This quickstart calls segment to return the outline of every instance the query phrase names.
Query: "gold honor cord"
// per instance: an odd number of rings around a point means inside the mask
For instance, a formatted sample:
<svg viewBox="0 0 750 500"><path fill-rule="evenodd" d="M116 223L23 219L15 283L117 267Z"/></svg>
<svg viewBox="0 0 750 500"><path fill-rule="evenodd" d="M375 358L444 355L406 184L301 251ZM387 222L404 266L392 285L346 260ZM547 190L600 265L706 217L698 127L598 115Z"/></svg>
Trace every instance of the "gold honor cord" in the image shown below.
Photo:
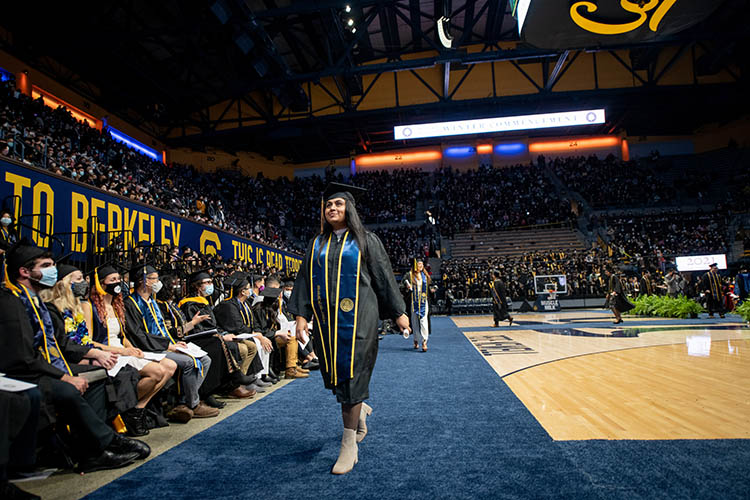
<svg viewBox="0 0 750 500"><path fill-rule="evenodd" d="M638 15L638 19L631 22L619 24L610 24L598 22L587 18L581 12L581 6L589 14L598 11L598 6L591 1L584 0L573 3L570 8L570 16L574 23L585 30L593 33L605 35L616 35L634 31L644 24L648 18L647 12L656 9L649 22L649 30L656 32L661 21L677 0L663 0L660 5L660 0L651 0L640 6L638 2L627 0L620 0L620 6L626 11Z"/></svg>
<svg viewBox="0 0 750 500"><path fill-rule="evenodd" d="M44 353L46 361L51 364L51 357L49 351L47 339L47 334L40 314L37 309L36 305L32 299L28 290L25 286L19 283L19 285L28 299L38 321L43 334L44 344ZM52 338L60 358L63 362L67 370L69 375L74 376L60 348L53 333ZM14 293L18 297L19 295L15 290Z"/></svg>
<svg viewBox="0 0 750 500"><path fill-rule="evenodd" d="M356 339L357 323L358 309L359 285L361 269L361 251L358 255L357 264L357 273L355 289L354 318L352 340L351 367L350 378L354 378L354 370L355 348Z"/></svg>
<svg viewBox="0 0 750 500"><path fill-rule="evenodd" d="M322 324L316 310L315 305L313 273L313 264L316 246L318 240L318 236L314 240L310 260L309 280L310 282L310 299L315 319L322 338ZM330 370L328 362L325 343L321 337L321 345L327 370L330 374ZM322 306L318 299L318 304L322 312Z"/></svg>
<svg viewBox="0 0 750 500"><path fill-rule="evenodd" d="M335 365L334 366L333 370L335 371L335 366L336 359L332 349L331 342L330 299L329 295L328 282L328 253L330 250L330 245L332 234L331 233L328 238L326 245L325 266L325 271L324 275L325 279L326 301L326 320L328 332L328 350L332 355L331 365ZM329 369L329 375L331 372Z"/></svg>

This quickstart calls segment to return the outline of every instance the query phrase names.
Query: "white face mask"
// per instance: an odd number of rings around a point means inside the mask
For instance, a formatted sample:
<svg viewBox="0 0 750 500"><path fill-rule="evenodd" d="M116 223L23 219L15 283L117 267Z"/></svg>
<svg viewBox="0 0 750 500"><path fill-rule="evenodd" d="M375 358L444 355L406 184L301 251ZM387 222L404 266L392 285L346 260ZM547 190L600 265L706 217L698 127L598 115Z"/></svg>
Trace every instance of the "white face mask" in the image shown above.
<svg viewBox="0 0 750 500"><path fill-rule="evenodd" d="M12 221L11 218L7 217L2 217L4 218L0 218L0 224L1 224L6 227L10 225Z"/></svg>
<svg viewBox="0 0 750 500"><path fill-rule="evenodd" d="M162 288L163 287L163 283L159 280L151 286L152 292L157 295Z"/></svg>
<svg viewBox="0 0 750 500"><path fill-rule="evenodd" d="M290 290L284 290L283 293L284 299L285 297L288 301L290 299L292 291Z"/></svg>

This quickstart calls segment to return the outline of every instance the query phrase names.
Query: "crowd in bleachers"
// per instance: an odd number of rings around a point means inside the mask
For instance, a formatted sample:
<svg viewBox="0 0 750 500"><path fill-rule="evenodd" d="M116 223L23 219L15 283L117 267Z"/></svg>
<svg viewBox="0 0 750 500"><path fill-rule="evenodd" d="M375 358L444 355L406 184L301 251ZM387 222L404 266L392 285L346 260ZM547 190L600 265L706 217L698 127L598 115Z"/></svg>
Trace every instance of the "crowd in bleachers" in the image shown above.
<svg viewBox="0 0 750 500"><path fill-rule="evenodd" d="M443 262L442 268L444 289L456 299L491 297L488 286L491 271L498 270L506 286L508 296L513 300L533 299L535 296L534 275L566 275L567 287L567 297L588 297L603 296L606 287L601 268L609 259L602 249L593 249L585 252L530 252L518 257L496 257L485 260L473 258L451 259Z"/></svg>
<svg viewBox="0 0 750 500"><path fill-rule="evenodd" d="M674 199L675 190L663 184L648 168L638 165L635 161L625 162L610 155L603 159L593 155L586 157L557 158L550 160L539 158L539 165L548 164L552 170L570 190L578 192L594 207L643 206L657 205Z"/></svg>
<svg viewBox="0 0 750 500"><path fill-rule="evenodd" d="M542 167L527 165L519 165L513 167L501 168L481 167L475 170L455 171L450 168L442 169L434 174L434 191L441 203L441 231L448 236L465 231L494 231L512 227L538 225L570 220L572 217L570 203L566 200L558 198L554 187L544 174Z"/></svg>
<svg viewBox="0 0 750 500"><path fill-rule="evenodd" d="M611 239L611 245L617 249L618 253L633 256L670 257L680 255L722 253L727 251L728 212L721 209L710 213L698 212L666 211L642 215L628 214L607 217L599 221Z"/></svg>

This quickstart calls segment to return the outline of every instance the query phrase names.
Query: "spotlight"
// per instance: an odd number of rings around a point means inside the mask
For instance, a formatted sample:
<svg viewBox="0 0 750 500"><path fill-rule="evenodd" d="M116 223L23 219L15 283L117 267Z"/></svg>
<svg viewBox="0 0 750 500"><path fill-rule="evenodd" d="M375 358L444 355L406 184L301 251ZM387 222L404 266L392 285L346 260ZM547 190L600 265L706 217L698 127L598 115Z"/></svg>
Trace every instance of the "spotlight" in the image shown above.
<svg viewBox="0 0 750 500"><path fill-rule="evenodd" d="M347 22L347 25L351 27L352 25L353 27L354 22L355 21L351 18L349 18Z"/></svg>
<svg viewBox="0 0 750 500"><path fill-rule="evenodd" d="M356 27L352 27L351 32L352 34L356 33L357 30Z"/></svg>
<svg viewBox="0 0 750 500"><path fill-rule="evenodd" d="M352 10L350 5L348 3L345 7L345 12L348 13L352 11L350 10Z"/></svg>

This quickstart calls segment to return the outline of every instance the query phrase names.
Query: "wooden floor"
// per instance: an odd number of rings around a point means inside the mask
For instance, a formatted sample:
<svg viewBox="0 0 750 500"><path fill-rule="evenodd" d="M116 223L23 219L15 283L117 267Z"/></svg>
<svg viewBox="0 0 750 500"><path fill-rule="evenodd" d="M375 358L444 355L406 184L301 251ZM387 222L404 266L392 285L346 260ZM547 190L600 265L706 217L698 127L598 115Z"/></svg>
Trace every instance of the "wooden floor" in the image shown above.
<svg viewBox="0 0 750 500"><path fill-rule="evenodd" d="M607 324L612 316L600 311L572 311L547 315L536 313L517 315L518 327L484 328L492 323L489 316L460 317L453 320L547 431L556 440L615 439L750 439L750 330L736 319L691 321L660 320L655 318L629 319L622 325Z"/></svg>

